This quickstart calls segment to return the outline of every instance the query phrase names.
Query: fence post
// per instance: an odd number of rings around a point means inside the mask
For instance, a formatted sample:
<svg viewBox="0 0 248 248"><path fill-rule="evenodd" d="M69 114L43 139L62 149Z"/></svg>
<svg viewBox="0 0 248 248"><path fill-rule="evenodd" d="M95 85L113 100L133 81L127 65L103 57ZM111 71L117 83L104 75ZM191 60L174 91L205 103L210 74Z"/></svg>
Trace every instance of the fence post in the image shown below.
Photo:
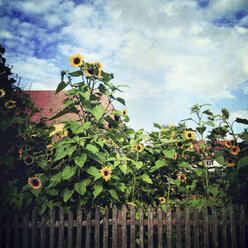
<svg viewBox="0 0 248 248"><path fill-rule="evenodd" d="M58 246L59 248L63 248L64 232L64 211L63 207L60 207L59 214L59 235Z"/></svg>
<svg viewBox="0 0 248 248"><path fill-rule="evenodd" d="M19 242L19 215L18 217L17 213L15 213L14 222L14 228L15 232L14 237L14 247L17 248L18 248L19 244L18 246Z"/></svg>
<svg viewBox="0 0 248 248"><path fill-rule="evenodd" d="M171 208L170 204L167 208L166 215L166 228L167 244L167 248L172 248L172 229L171 214Z"/></svg>
<svg viewBox="0 0 248 248"><path fill-rule="evenodd" d="M226 216L226 211L225 207L222 207L221 210L222 215L221 218L222 235L222 246L223 248L227 248L227 231Z"/></svg>
<svg viewBox="0 0 248 248"><path fill-rule="evenodd" d="M109 211L108 207L105 207L105 213L103 223L103 248L108 248L108 243L109 229L108 231L109 227L109 221L108 223L109 217Z"/></svg>
<svg viewBox="0 0 248 248"><path fill-rule="evenodd" d="M37 212L38 211L34 210L32 212L32 227L31 242L31 246L32 248L36 248L37 238Z"/></svg>
<svg viewBox="0 0 248 248"><path fill-rule="evenodd" d="M130 248L135 248L135 236L136 232L135 223L136 219L135 212L136 211L135 206L131 205L130 210L131 210L130 217Z"/></svg>
<svg viewBox="0 0 248 248"><path fill-rule="evenodd" d="M74 215L72 211L70 210L72 209L69 209L68 216L68 246L66 247L71 248L73 248L73 229L74 219Z"/></svg>
<svg viewBox="0 0 248 248"><path fill-rule="evenodd" d="M197 207L194 208L194 214L193 212L194 217L193 222L193 228L194 244L194 248L199 248L199 212Z"/></svg>
<svg viewBox="0 0 248 248"><path fill-rule="evenodd" d="M160 248L163 248L163 222L162 209L160 205L157 209L157 228L158 242L158 246L156 247Z"/></svg>
<svg viewBox="0 0 248 248"><path fill-rule="evenodd" d="M140 248L144 248L144 208L142 205L139 210L140 217L139 224L139 246Z"/></svg>
<svg viewBox="0 0 248 248"><path fill-rule="evenodd" d="M24 215L23 220L23 248L27 248L28 246L28 220L29 216L28 212Z"/></svg>
<svg viewBox="0 0 248 248"><path fill-rule="evenodd" d="M204 241L204 248L209 248L209 232L208 217L208 210L206 206L203 206L202 212L203 216L203 231L204 239L203 237Z"/></svg>
<svg viewBox="0 0 248 248"><path fill-rule="evenodd" d="M76 248L81 248L82 242L82 209L81 206L78 210L77 217L77 227L76 242Z"/></svg>
<svg viewBox="0 0 248 248"><path fill-rule="evenodd" d="M127 248L127 230L126 215L126 207L124 204L122 207L122 248Z"/></svg>
<svg viewBox="0 0 248 248"><path fill-rule="evenodd" d="M55 208L54 208L51 213L50 216L50 248L54 248L55 242L54 235L55 237Z"/></svg>
<svg viewBox="0 0 248 248"><path fill-rule="evenodd" d="M213 248L218 248L218 228L217 217L216 208L214 205L212 208L212 230L213 244Z"/></svg>
<svg viewBox="0 0 248 248"><path fill-rule="evenodd" d="M181 248L181 219L180 210L180 206L176 206L176 248Z"/></svg>
<svg viewBox="0 0 248 248"><path fill-rule="evenodd" d="M153 209L151 205L150 205L148 209L148 248L153 248L153 241L154 243L153 236Z"/></svg>
<svg viewBox="0 0 248 248"><path fill-rule="evenodd" d="M190 230L190 214L189 207L187 206L185 206L185 248L190 248L191 246Z"/></svg>
<svg viewBox="0 0 248 248"><path fill-rule="evenodd" d="M95 211L95 248L100 248L100 211L98 206Z"/></svg>
<svg viewBox="0 0 248 248"><path fill-rule="evenodd" d="M115 204L112 209L112 248L117 248L117 227L118 229L117 220L117 207Z"/></svg>
<svg viewBox="0 0 248 248"><path fill-rule="evenodd" d="M245 248L246 247L245 232L245 216L244 205L241 205L240 210L240 216L239 221L240 231L239 229L240 233L240 244L241 248Z"/></svg>
<svg viewBox="0 0 248 248"><path fill-rule="evenodd" d="M41 238L41 248L46 248L46 217L43 215L41 219L41 228L40 232Z"/></svg>
<svg viewBox="0 0 248 248"><path fill-rule="evenodd" d="M231 246L232 248L236 248L237 246L236 239L237 241L236 236L236 230L235 215L233 207L233 205L231 205L229 210L230 212L230 222L231 238Z"/></svg>

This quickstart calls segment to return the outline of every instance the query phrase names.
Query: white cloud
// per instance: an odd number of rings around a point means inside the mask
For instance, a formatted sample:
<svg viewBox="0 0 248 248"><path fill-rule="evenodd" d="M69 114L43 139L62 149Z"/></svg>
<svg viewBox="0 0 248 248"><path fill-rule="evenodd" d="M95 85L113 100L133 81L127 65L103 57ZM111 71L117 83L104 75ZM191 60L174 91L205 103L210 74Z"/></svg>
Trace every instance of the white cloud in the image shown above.
<svg viewBox="0 0 248 248"><path fill-rule="evenodd" d="M49 29L51 29L58 26L62 24L62 21L57 15L53 14L49 14L45 16L45 19L47 23Z"/></svg>

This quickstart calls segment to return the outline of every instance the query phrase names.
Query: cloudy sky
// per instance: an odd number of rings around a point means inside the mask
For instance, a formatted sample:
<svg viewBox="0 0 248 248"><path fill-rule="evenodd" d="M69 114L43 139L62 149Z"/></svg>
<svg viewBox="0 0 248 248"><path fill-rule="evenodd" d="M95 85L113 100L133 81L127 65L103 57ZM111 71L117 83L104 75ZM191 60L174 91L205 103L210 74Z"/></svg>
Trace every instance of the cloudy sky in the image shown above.
<svg viewBox="0 0 248 248"><path fill-rule="evenodd" d="M21 1L9 0L0 0L0 42L6 49L6 57L9 64L14 66L13 72L18 73L22 78L20 86L27 90L32 82L31 90L55 90L60 80L60 70L74 70L69 63L69 57L74 54L80 53L86 61L94 62L99 60L103 65L103 71L114 73L115 77L113 82L117 84L127 84L131 88L123 88L124 92L121 96L126 100L126 107L131 120L129 125L135 129L143 128L147 131L154 130L153 123L166 124L176 124L182 119L190 117L190 107L197 103L201 104L208 103L212 104L211 110L217 114L223 106L230 110L232 118L239 117L248 119L248 0L116 0L93 0L89 1L71 0L25 0ZM116 108L122 110L122 106L115 104ZM237 129L241 130L244 126L237 125Z"/></svg>

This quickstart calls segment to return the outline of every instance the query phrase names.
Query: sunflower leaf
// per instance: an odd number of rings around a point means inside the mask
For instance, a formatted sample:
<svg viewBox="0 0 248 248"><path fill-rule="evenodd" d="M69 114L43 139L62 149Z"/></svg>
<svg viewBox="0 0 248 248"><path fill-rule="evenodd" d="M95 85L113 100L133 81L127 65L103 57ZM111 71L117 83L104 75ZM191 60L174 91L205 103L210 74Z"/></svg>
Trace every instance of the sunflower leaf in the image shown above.
<svg viewBox="0 0 248 248"><path fill-rule="evenodd" d="M81 169L83 167L85 162L86 162L87 158L87 154L85 153L81 154L80 156L76 156L74 159L75 162L77 166L79 166Z"/></svg>
<svg viewBox="0 0 248 248"><path fill-rule="evenodd" d="M102 191L103 189L103 186L101 185L94 185L94 192L93 193L95 199Z"/></svg>
<svg viewBox="0 0 248 248"><path fill-rule="evenodd" d="M94 176L97 174L100 174L99 170L95 167L94 166L90 166L90 167L86 169L86 172L91 175Z"/></svg>
<svg viewBox="0 0 248 248"><path fill-rule="evenodd" d="M243 157L243 158L239 160L238 165L238 170L248 165L248 156L247 156Z"/></svg>
<svg viewBox="0 0 248 248"><path fill-rule="evenodd" d="M111 197L120 202L119 198L115 190L114 189L110 189L112 190L109 190L109 192L111 196Z"/></svg>
<svg viewBox="0 0 248 248"><path fill-rule="evenodd" d="M63 81L61 81L58 86L55 93L56 94L63 90L63 89L67 87L67 83L66 83Z"/></svg>
<svg viewBox="0 0 248 248"><path fill-rule="evenodd" d="M125 106L125 100L123 98L117 97L116 100L121 103Z"/></svg>
<svg viewBox="0 0 248 248"><path fill-rule="evenodd" d="M223 157L218 157L214 160L216 160L216 162L222 165L227 165L227 164L224 159Z"/></svg>
<svg viewBox="0 0 248 248"><path fill-rule="evenodd" d="M82 73L80 70L73 72L67 74L74 77L78 77L82 75Z"/></svg>
<svg viewBox="0 0 248 248"><path fill-rule="evenodd" d="M65 188L65 189L62 193L64 202L66 203L67 202L70 197L71 199L72 194L74 193L74 189L72 190L67 189L69 188Z"/></svg>
<svg viewBox="0 0 248 248"><path fill-rule="evenodd" d="M84 183L83 182L79 182L74 185L74 189L81 195L84 195L86 191L86 187Z"/></svg>
<svg viewBox="0 0 248 248"><path fill-rule="evenodd" d="M144 173L141 177L143 181L148 182L146 183L152 184L153 183L150 177L148 176L150 175L145 174Z"/></svg>
<svg viewBox="0 0 248 248"><path fill-rule="evenodd" d="M175 153L175 149L172 149L168 151L166 150L164 150L163 153L166 157L172 159L173 158Z"/></svg>
<svg viewBox="0 0 248 248"><path fill-rule="evenodd" d="M76 171L76 167L74 167L66 166L62 172L63 179L66 180L70 178L75 175Z"/></svg>

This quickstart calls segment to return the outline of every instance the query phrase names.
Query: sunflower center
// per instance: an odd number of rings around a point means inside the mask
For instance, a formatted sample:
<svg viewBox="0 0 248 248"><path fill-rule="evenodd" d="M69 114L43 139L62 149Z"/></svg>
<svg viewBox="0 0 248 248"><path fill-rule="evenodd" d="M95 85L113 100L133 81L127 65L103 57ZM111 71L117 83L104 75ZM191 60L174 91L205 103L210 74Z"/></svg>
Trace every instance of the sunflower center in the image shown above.
<svg viewBox="0 0 248 248"><path fill-rule="evenodd" d="M80 63L80 59L79 58L75 58L74 60L74 64L79 64Z"/></svg>
<svg viewBox="0 0 248 248"><path fill-rule="evenodd" d="M233 161L230 159L228 161L229 164L232 164Z"/></svg>
<svg viewBox="0 0 248 248"><path fill-rule="evenodd" d="M35 178L32 182L33 186L39 186L39 181L36 179Z"/></svg>
<svg viewBox="0 0 248 248"><path fill-rule="evenodd" d="M237 149L235 148L233 148L233 150L235 153Z"/></svg>
<svg viewBox="0 0 248 248"><path fill-rule="evenodd" d="M94 70L93 69L89 69L88 72L93 75L94 74Z"/></svg>
<svg viewBox="0 0 248 248"><path fill-rule="evenodd" d="M109 172L108 174L108 171L104 171L104 175L107 176L108 176Z"/></svg>
<svg viewBox="0 0 248 248"><path fill-rule="evenodd" d="M26 158L26 162L28 163L32 163L33 159L33 158L29 156L29 157Z"/></svg>
<svg viewBox="0 0 248 248"><path fill-rule="evenodd" d="M189 132L188 137L191 137L193 135L190 133Z"/></svg>
<svg viewBox="0 0 248 248"><path fill-rule="evenodd" d="M115 121L119 122L120 119L118 115L114 115L114 117Z"/></svg>
<svg viewBox="0 0 248 248"><path fill-rule="evenodd" d="M177 144L180 148L182 146L182 142L178 142Z"/></svg>

